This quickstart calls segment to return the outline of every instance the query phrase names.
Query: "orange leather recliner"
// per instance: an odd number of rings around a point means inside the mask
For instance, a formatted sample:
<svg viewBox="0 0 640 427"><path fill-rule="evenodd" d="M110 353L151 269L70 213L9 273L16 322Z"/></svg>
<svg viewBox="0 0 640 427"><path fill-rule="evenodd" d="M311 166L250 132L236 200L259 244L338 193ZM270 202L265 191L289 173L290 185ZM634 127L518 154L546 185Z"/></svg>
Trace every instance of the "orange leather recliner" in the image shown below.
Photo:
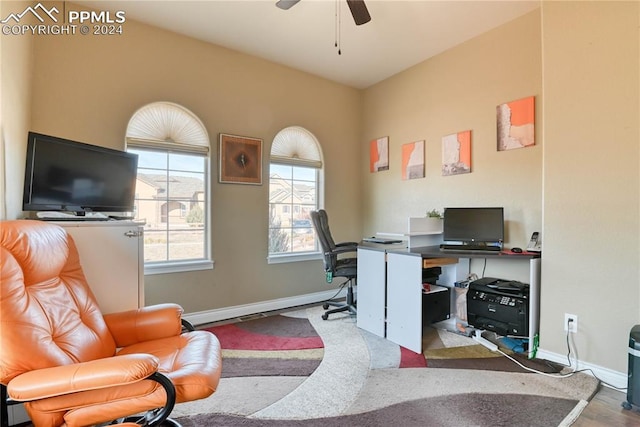
<svg viewBox="0 0 640 427"><path fill-rule="evenodd" d="M221 352L219 342L213 334L203 331L182 332L181 307L175 304L163 304L120 313L102 315L84 276L73 239L60 226L35 220L0 221L0 385L11 402L24 402L25 409L36 427L89 426L109 422L134 422L140 425L177 425L167 418L175 403L205 398L216 390L221 373ZM7 400L2 399L2 407L6 419Z"/></svg>

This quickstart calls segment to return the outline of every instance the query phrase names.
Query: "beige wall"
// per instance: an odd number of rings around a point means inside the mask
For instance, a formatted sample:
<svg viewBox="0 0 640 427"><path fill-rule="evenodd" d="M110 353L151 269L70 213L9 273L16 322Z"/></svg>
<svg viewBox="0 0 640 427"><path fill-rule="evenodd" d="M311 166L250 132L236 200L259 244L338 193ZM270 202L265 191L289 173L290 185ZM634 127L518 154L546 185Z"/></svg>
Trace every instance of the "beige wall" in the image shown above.
<svg viewBox="0 0 640 427"><path fill-rule="evenodd" d="M213 271L205 271L146 276L146 304L172 301L182 304L188 313L271 300L333 289L325 283L321 260L267 266L268 168L264 168L262 186L217 184L217 140L219 132L262 138L264 159L268 159L272 139L284 126L299 125L311 131L321 143L326 164L326 207L337 220L332 225L333 232L343 240L359 239L361 213L357 196L360 192L359 173L351 161L359 155L361 95L357 90L278 65L176 34L127 20L123 36L39 36L35 42L35 60L33 78L33 101L31 127L34 131L119 149L123 149L126 126L133 113L143 105L157 100L179 103L194 112L206 126L212 142L212 242L215 267Z"/></svg>
<svg viewBox="0 0 640 427"><path fill-rule="evenodd" d="M640 149L640 79L639 54L640 2L546 2L543 7L544 142L544 241L541 331L541 347L560 354L567 353L563 330L564 312L578 315L578 332L575 337L579 359L626 373L629 329L640 321L640 211L640 177L639 173Z"/></svg>
<svg viewBox="0 0 640 427"><path fill-rule="evenodd" d="M12 219L21 214L22 198L22 183L24 179L24 169L27 139L26 135L29 130L31 111L31 81L29 77L31 73L33 61L33 54L32 47L34 37L10 36L0 36L0 219ZM25 7L26 2L0 2L0 16L3 17L14 11L14 6L20 9Z"/></svg>
<svg viewBox="0 0 640 427"><path fill-rule="evenodd" d="M367 161L360 164L364 191L364 234L369 235L379 232L407 232L407 216L425 216L427 210L458 206L505 206L506 246L526 246L532 231L541 231L542 215L542 151L544 144L541 131L542 81L541 77L540 14L539 9L424 62L366 90L364 98L364 131L360 153L361 159L368 159L369 140L389 135L390 167L387 172L369 173ZM496 105L529 96L536 96L536 146L498 153L496 135ZM441 175L442 136L466 130L472 130L472 173L447 177ZM425 179L401 180L400 156L402 144L425 139L426 165ZM487 268L499 267L495 263Z"/></svg>

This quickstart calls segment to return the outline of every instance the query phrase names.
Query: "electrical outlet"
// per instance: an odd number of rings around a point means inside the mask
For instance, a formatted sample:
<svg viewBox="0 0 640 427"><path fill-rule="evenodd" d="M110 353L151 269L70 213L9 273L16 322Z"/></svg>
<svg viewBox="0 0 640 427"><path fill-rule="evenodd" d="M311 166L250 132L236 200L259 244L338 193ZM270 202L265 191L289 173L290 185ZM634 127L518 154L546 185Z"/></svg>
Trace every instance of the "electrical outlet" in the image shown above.
<svg viewBox="0 0 640 427"><path fill-rule="evenodd" d="M577 315L565 313L564 320L564 331L567 331L573 333L577 333L578 329L578 317Z"/></svg>

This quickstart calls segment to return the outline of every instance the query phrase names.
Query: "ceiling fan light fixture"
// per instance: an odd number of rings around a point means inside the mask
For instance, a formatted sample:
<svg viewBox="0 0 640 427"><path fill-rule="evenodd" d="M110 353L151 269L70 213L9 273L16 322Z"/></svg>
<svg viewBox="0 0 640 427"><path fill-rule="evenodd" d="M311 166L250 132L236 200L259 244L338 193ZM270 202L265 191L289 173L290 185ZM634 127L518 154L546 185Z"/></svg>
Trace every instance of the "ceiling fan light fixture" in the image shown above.
<svg viewBox="0 0 640 427"><path fill-rule="evenodd" d="M365 4L363 0L346 0L348 5L350 9L356 25L361 25L371 21L371 17Z"/></svg>
<svg viewBox="0 0 640 427"><path fill-rule="evenodd" d="M371 21L371 17L365 4L364 0L346 0L356 25L361 25ZM301 0L279 0L275 3L277 7L284 10L288 10L289 9Z"/></svg>
<svg viewBox="0 0 640 427"><path fill-rule="evenodd" d="M276 2L276 6L281 9L286 10L287 10L293 6L301 0L279 0Z"/></svg>

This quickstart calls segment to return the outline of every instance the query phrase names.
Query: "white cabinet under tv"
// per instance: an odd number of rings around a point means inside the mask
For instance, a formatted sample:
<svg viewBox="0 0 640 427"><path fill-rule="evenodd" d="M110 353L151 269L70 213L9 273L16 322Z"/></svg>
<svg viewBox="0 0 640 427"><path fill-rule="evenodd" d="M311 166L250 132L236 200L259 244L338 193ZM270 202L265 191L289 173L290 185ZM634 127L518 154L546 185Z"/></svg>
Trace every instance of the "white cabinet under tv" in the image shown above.
<svg viewBox="0 0 640 427"><path fill-rule="evenodd" d="M75 241L80 257L80 261L88 283L96 298L103 314L135 309L144 306L144 274L143 225L133 221L62 221L55 223L65 228Z"/></svg>

